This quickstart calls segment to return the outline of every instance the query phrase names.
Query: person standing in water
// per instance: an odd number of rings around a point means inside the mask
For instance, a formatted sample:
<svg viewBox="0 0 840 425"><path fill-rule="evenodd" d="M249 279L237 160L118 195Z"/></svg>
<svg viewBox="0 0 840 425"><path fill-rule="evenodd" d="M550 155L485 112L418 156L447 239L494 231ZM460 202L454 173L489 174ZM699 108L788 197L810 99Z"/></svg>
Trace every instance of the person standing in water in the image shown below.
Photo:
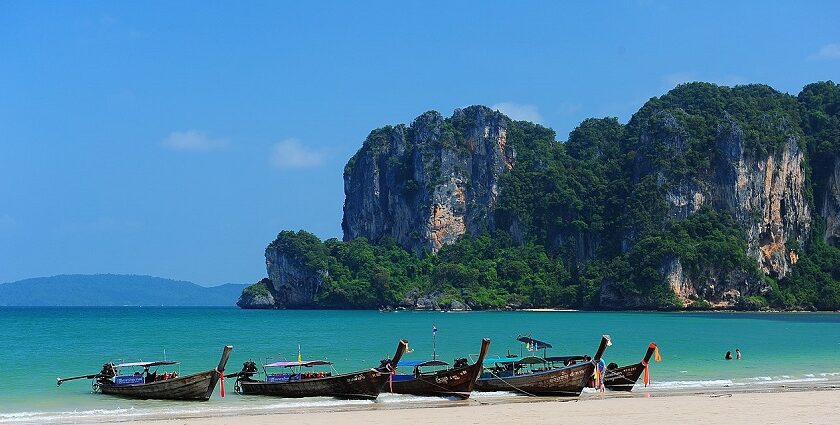
<svg viewBox="0 0 840 425"><path fill-rule="evenodd" d="M725 360L732 360L732 355L731 351L727 351L725 355Z"/></svg>
<svg viewBox="0 0 840 425"><path fill-rule="evenodd" d="M736 351L736 358L737 360L741 360L742 354L741 356L741 352L739 348L736 348L735 353Z"/></svg>

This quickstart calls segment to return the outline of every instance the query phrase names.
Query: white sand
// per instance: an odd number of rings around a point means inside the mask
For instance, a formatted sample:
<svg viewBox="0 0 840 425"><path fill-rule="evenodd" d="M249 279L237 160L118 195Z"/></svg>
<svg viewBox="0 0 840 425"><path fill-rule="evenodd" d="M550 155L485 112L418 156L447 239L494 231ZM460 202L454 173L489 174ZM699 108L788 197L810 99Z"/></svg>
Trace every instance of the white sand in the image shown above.
<svg viewBox="0 0 840 425"><path fill-rule="evenodd" d="M588 395L580 399L568 401L536 401L512 402L486 405L476 401L435 404L448 407L392 408L342 411L296 412L214 417L202 417L144 420L136 423L152 425L184 424L189 425L207 424L211 425L228 424L264 425L272 424L321 425L355 424L376 425L440 425L591 424L609 425L616 424L727 424L748 425L771 424L840 424L840 391L833 389L818 390L773 392L700 394L670 396L637 394L625 396Z"/></svg>

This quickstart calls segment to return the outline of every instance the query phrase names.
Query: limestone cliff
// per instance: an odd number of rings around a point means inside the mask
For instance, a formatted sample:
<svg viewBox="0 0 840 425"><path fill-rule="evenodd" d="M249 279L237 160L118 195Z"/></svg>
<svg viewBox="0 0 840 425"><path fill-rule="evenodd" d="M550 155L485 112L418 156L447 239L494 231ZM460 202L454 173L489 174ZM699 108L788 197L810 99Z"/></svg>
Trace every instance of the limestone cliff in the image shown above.
<svg viewBox="0 0 840 425"><path fill-rule="evenodd" d="M511 119L482 105L457 110L448 119L435 111L422 114L409 125L388 126L372 131L344 168L343 242L333 239L322 242L307 232L284 232L265 250L268 278L240 299L240 305L258 308L295 308L306 307L357 308L466 309L536 307L610 308L755 307L837 309L840 305L840 281L835 278L840 250L809 240L814 229L833 246L840 245L840 167L837 108L813 106L808 100L840 99L840 91L832 83L819 85L816 95L796 98L763 85L724 87L706 83L690 83L650 100L624 125L614 118L585 120L562 144L552 129ZM838 91L824 96L825 87Z"/></svg>
<svg viewBox="0 0 840 425"><path fill-rule="evenodd" d="M278 307L272 293L271 282L268 278L263 278L258 282L250 286L244 290L236 304L239 308L258 309L273 309Z"/></svg>
<svg viewBox="0 0 840 425"><path fill-rule="evenodd" d="M285 307L300 307L312 305L315 296L323 283L323 271L313 267L277 248L268 248L266 252L266 266L272 290L275 300L275 305Z"/></svg>
<svg viewBox="0 0 840 425"><path fill-rule="evenodd" d="M766 156L745 151L742 131L737 124L731 122L719 131L719 149L723 152L717 165L717 190L711 195L719 207L728 210L745 228L750 254L757 259L762 270L769 275L780 278L786 276L798 259L790 246L805 246L811 227L811 210L806 197L804 155L795 136L789 136L780 149Z"/></svg>
<svg viewBox="0 0 840 425"><path fill-rule="evenodd" d="M711 131L711 140L697 140L698 128L690 128L683 111L659 110L649 114L652 118L640 126L639 153L634 166L634 180L638 182L647 176L655 177L656 185L663 191L666 211L663 218L666 222L685 219L705 205L730 214L740 224L747 242L748 254L755 259L763 272L775 278L784 278L798 259L793 248L805 246L811 230L811 209L806 196L805 159L797 131L782 119L773 120L765 117L765 130L782 141L778 147L767 152L748 146L743 126L725 111L717 124ZM693 276L683 270L678 257L664 260L661 269L667 283L684 303L699 298L715 303L733 303L738 296L765 295L771 289L762 280L740 271L724 271L708 268ZM702 164L704 160L709 161L707 166L689 168L692 161ZM632 246L632 233L625 244L625 250Z"/></svg>
<svg viewBox="0 0 840 425"><path fill-rule="evenodd" d="M834 159L833 173L829 177L827 187L825 193L822 198L823 200L820 210L821 217L825 219L826 225L825 232L823 236L825 241L836 246L840 245L840 156Z"/></svg>
<svg viewBox="0 0 840 425"><path fill-rule="evenodd" d="M313 235L303 231L298 232L284 231L265 249L265 260L268 277L244 290L237 305L243 308L294 308L311 307L315 305L315 298L322 285L327 274L323 260L324 254L320 241Z"/></svg>
<svg viewBox="0 0 840 425"><path fill-rule="evenodd" d="M515 150L505 144L509 119L500 113L479 105L456 110L451 118L444 119L438 112L428 112L416 118L409 128L402 124L374 130L368 137L363 146L348 163L344 172L345 198L342 226L345 241L363 236L374 243L390 237L404 248L418 254L426 252L435 253L444 245L452 242L465 233L475 234L494 227L493 214L499 190L499 177L513 167L516 155Z"/></svg>

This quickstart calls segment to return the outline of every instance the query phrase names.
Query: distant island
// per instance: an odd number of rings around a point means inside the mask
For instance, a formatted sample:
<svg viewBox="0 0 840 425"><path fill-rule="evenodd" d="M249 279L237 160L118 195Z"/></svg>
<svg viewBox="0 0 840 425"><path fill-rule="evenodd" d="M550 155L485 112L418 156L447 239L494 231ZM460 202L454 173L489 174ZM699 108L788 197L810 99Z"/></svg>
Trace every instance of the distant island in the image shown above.
<svg viewBox="0 0 840 425"><path fill-rule="evenodd" d="M212 287L200 286L194 283L141 275L95 274L97 275L63 275L35 278L0 284L0 306L233 306L235 301L245 286L240 284L228 284Z"/></svg>
<svg viewBox="0 0 840 425"><path fill-rule="evenodd" d="M267 277L245 289L237 304L243 308L389 308L458 310L544 308L617 309L840 309L840 86L830 81L809 84L796 97L759 84L728 87L707 83L682 84L661 97L651 98L625 125L614 118L586 119L561 142L553 130L531 122L517 121L482 105L458 109L448 118L435 111L422 114L409 125L400 124L373 130L344 168L343 240L321 240L306 231L282 231L266 250Z"/></svg>

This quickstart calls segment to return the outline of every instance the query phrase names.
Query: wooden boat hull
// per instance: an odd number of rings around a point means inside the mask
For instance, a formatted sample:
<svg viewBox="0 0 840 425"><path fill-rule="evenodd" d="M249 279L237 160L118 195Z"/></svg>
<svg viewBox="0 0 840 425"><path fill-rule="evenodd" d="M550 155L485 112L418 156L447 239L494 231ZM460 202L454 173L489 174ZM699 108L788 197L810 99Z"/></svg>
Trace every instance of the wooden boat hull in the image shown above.
<svg viewBox="0 0 840 425"><path fill-rule="evenodd" d="M219 379L223 374L233 346L225 346L217 368L182 377L149 383L130 385L118 385L109 379L100 379L97 383L98 390L105 394L128 398L145 399L178 400L205 401L210 399Z"/></svg>
<svg viewBox="0 0 840 425"><path fill-rule="evenodd" d="M236 382L237 392L248 395L258 395L291 398L316 397L331 397L343 399L364 399L371 400L376 399L407 348L408 344L407 340L401 340L392 359L384 361L385 365L377 369L372 369L351 373L325 377L275 382L270 382L251 379L252 373L240 373Z"/></svg>
<svg viewBox="0 0 840 425"><path fill-rule="evenodd" d="M656 343L651 342L648 347L644 357L641 362L631 365L604 370L604 375L603 379L605 388L615 391L631 391L641 375L645 372L645 370L649 365L650 360L657 349Z"/></svg>
<svg viewBox="0 0 840 425"><path fill-rule="evenodd" d="M473 365L445 370L430 374L425 374L406 380L390 380L386 386L388 392L424 396L453 397L468 399L470 396L476 381L481 373L483 361L489 348L490 340L484 338L477 361Z"/></svg>
<svg viewBox="0 0 840 425"><path fill-rule="evenodd" d="M394 393L424 396L457 397L463 399L469 398L476 380L481 371L481 365L477 364L462 368L445 370L403 381L395 381L386 383L386 391Z"/></svg>
<svg viewBox="0 0 840 425"><path fill-rule="evenodd" d="M644 371L645 367L641 362L636 364L612 369L608 369L604 370L604 385L607 389L617 391L631 391L637 381Z"/></svg>
<svg viewBox="0 0 840 425"><path fill-rule="evenodd" d="M526 395L545 396L557 396L574 397L579 396L594 374L594 364L589 362L558 369L554 369L517 376L500 377L492 376L482 376L476 382L474 389L482 392L497 391L511 391Z"/></svg>
<svg viewBox="0 0 840 425"><path fill-rule="evenodd" d="M296 381L272 382L242 379L238 383L241 393L248 395L258 395L291 398L316 397L323 396L344 399L363 399L372 400L377 398L390 375L373 369L366 371L362 371L334 376Z"/></svg>
<svg viewBox="0 0 840 425"><path fill-rule="evenodd" d="M131 385L116 385L109 381L101 383L99 389L104 394L130 398L144 399L187 400L207 401L211 397L219 378L219 373L214 369L196 374L152 383Z"/></svg>

